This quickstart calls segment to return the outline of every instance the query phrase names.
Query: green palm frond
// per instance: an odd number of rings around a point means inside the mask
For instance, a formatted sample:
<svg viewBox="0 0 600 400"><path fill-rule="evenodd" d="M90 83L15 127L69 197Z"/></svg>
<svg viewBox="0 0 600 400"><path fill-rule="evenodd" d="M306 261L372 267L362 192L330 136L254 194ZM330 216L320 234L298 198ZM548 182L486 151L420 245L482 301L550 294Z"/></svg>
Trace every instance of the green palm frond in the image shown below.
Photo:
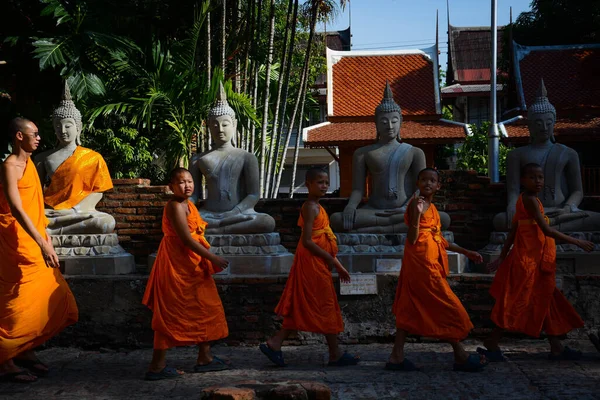
<svg viewBox="0 0 600 400"><path fill-rule="evenodd" d="M56 41L52 38L43 38L33 42L34 49L33 51L34 57L39 59L40 70L61 66L66 64L69 57L68 50L70 40L67 38L57 38Z"/></svg>

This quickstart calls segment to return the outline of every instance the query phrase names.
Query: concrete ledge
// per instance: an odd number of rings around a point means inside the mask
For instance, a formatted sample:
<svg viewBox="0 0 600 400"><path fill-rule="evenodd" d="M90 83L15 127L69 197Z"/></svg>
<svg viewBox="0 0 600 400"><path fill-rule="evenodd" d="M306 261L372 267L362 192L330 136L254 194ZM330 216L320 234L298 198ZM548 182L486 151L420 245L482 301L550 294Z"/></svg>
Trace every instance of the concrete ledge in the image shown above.
<svg viewBox="0 0 600 400"><path fill-rule="evenodd" d="M79 321L52 340L52 344L88 348L111 347L151 347L153 340L151 325L152 314L141 302L147 283L148 275L65 275L77 301L80 313ZM269 276L249 275L232 275L214 276L224 306L230 332L226 342L231 345L243 344L259 344L281 327L281 320L273 313L287 280L287 274ZM395 320L391 311L397 284L397 274L379 273L377 277L377 294L365 295L347 295L338 297L346 330L339 337L344 343L363 343L392 341L395 330ZM451 274L448 278L450 286L463 303L476 328L470 334L477 337L488 333L491 327L489 317L494 301L488 293L494 275L484 274ZM600 329L600 275L562 275L562 290L587 324L585 328L571 333L569 337L578 338L586 337L586 332ZM305 344L314 342L316 338L313 334L300 333L289 341L294 344ZM335 275L334 280L339 291L338 279Z"/></svg>
<svg viewBox="0 0 600 400"><path fill-rule="evenodd" d="M71 256L59 257L62 272L66 275L123 275L135 273L135 261L133 255L126 253L120 253L122 254L99 256Z"/></svg>

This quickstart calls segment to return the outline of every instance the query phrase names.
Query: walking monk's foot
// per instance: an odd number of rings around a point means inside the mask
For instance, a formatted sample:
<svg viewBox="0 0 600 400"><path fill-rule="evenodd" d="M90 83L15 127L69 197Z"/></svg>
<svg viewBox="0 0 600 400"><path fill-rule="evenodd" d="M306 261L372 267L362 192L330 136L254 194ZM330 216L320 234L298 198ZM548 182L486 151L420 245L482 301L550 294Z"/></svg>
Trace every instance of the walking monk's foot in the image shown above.
<svg viewBox="0 0 600 400"><path fill-rule="evenodd" d="M48 375L49 371L48 366L38 359L34 351L27 351L14 358L13 361L16 366L23 368L25 368L37 376L40 377Z"/></svg>
<svg viewBox="0 0 600 400"><path fill-rule="evenodd" d="M478 354L469 354L465 360L462 356L455 355L455 362L453 368L455 371L470 372L478 372L484 369L488 364L485 356Z"/></svg>
<svg viewBox="0 0 600 400"><path fill-rule="evenodd" d="M35 382L38 378L26 370L21 369L15 365L13 361L11 359L5 363L0 365L0 382L25 383L30 383Z"/></svg>

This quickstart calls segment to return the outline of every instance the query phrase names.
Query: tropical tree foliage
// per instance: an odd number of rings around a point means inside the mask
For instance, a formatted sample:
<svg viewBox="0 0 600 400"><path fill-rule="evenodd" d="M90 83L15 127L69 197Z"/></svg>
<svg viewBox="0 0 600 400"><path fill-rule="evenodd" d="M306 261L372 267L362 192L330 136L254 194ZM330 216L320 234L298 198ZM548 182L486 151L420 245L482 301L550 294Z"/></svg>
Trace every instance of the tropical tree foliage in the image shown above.
<svg viewBox="0 0 600 400"><path fill-rule="evenodd" d="M175 165L186 165L193 152L206 150L211 146L204 121L215 98L219 82L224 81L230 104L238 116L238 146L255 153L259 158L263 197L277 195L289 139L296 126L300 128L314 104L309 89L317 76L324 72L324 48L315 36L315 21L329 20L343 1L322 0L182 0L178 2L123 0L117 3L99 0L8 0L9 9L6 30L11 47L8 59L16 71L27 69L27 82L40 93L38 101L19 101L20 113L46 118L57 102L62 78L68 80L77 105L84 115L84 143L104 153L115 177L142 176L160 180L161 171ZM51 129L41 129L42 135L51 138ZM25 99L22 93L18 93L18 99Z"/></svg>
<svg viewBox="0 0 600 400"><path fill-rule="evenodd" d="M470 125L472 132L472 136L468 136L462 146L457 149L457 168L460 170L474 170L483 175L487 175L488 169L488 135L490 124L489 122L483 122L480 127L474 124ZM501 176L506 175L506 157L510 149L501 142L499 145L499 171Z"/></svg>

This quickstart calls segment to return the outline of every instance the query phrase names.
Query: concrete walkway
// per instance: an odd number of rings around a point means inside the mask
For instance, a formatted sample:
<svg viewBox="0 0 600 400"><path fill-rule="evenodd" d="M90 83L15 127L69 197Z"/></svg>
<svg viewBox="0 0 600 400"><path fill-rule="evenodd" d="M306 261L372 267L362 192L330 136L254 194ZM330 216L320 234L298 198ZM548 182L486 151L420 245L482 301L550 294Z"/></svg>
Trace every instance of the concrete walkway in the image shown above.
<svg viewBox="0 0 600 400"><path fill-rule="evenodd" d="M514 341L504 344L505 351L511 362L491 364L484 372L475 374L452 372L451 346L437 343L407 344L407 356L423 368L423 372L399 373L384 371L383 367L391 349L391 344L352 345L346 349L363 357L359 366L340 368L325 367L326 345L315 345L283 348L289 368L274 367L259 351L257 347L214 347L214 353L231 360L236 368L225 372L201 374L188 373L180 379L148 383L142 379L152 352L148 349L127 352L103 351L84 351L72 348L53 348L39 352L39 357L51 365L52 371L50 376L30 385L0 383L0 399L198 399L202 388L253 379L282 381L293 379L323 382L330 387L334 399L549 399L600 399L600 355L589 342L566 341L567 345L584 351L583 359L576 362L551 362L547 360L547 343L542 341ZM190 371L195 361L195 348L181 348L170 351L169 364ZM467 349L473 352L479 343L467 340Z"/></svg>

